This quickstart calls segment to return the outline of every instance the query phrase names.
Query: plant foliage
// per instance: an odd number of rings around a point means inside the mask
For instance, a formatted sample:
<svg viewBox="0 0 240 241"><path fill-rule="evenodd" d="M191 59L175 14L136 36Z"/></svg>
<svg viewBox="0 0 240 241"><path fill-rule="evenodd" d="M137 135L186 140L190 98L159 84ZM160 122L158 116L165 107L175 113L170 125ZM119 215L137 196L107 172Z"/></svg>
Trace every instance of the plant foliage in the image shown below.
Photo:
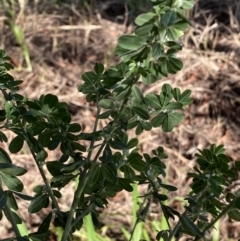
<svg viewBox="0 0 240 241"><path fill-rule="evenodd" d="M135 129L136 136L145 131L149 131L153 128L161 128L163 132L169 132L184 120L183 109L192 102L190 89L183 91L168 84L164 84L160 93L143 94L141 86L153 84L164 76L178 72L184 66L176 54L183 48L178 39L189 26L189 22L182 13L193 6L193 0L152 0L153 7L151 11L138 16L135 21L136 27L133 35L124 35L119 38L116 51L121 59L120 63L106 70L103 64L97 63L93 70L82 75L83 83L78 87L78 91L86 95L86 101L95 104L97 109L96 120L91 133L83 133L80 123L72 123L70 115L67 110L67 104L59 101L57 96L50 94L42 95L38 100L30 100L18 93L21 80L15 80L7 71L13 68L10 59L2 49L0 53L0 89L5 100L0 115L1 126L0 137L1 142L9 142L3 130L11 130L16 135L9 143L9 152L14 153L20 152L24 145L27 145L43 179L43 185L39 185L34 188L35 195L31 197L22 193L24 186L18 177L27 173L24 168L14 165L6 150L0 148L0 217L4 214L13 226L17 240L47 240L51 221L57 227L62 227L63 231L62 241L70 240L74 231L82 228L84 218L89 213L96 228L101 228L98 211L107 206L109 197L113 197L123 189L129 192L133 191L132 184L147 184L148 188L142 199L143 200L137 213L136 223L145 221L151 202L157 202L168 224L168 229L157 232L156 240L170 241L174 236L177 240L183 235L189 235L198 240L207 240L208 232L221 217L226 214L232 219L239 221L240 198L239 193L225 193L225 187L229 186L239 170L239 161L233 166L225 154L223 146L212 145L209 149L199 150L195 168L187 175L192 179L191 190L186 199L188 204L182 214L164 203L169 197L165 193L178 190L174 186L165 184L163 180L166 174L166 166L164 161L167 157L161 145L150 153L139 154L137 137L129 139L128 130ZM23 222L17 212L18 208L16 196L29 202L28 213L35 213L51 205L52 209L39 227L37 232L22 236L16 225ZM61 189L67 184L77 180L78 184L74 196L74 200L68 212L62 211L58 204L58 199L62 197ZM46 161L49 152L58 148L62 154L59 160ZM100 130L98 123L100 119L106 119L107 125ZM51 180L47 179L43 169L44 165L52 176ZM176 226L172 227L171 223L176 217L180 220ZM90 143L87 147L83 144L83 140Z"/></svg>

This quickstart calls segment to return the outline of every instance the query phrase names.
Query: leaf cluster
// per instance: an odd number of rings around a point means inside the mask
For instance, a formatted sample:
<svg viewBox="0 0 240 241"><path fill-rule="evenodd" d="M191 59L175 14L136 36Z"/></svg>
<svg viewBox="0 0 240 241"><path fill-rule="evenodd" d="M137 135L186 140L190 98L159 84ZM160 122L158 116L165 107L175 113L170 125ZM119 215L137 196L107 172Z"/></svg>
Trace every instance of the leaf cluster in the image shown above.
<svg viewBox="0 0 240 241"><path fill-rule="evenodd" d="M90 213L95 228L101 228L99 217L101 211L108 206L108 197L114 197L123 189L129 192L133 192L132 183L147 185L147 189L141 198L141 204L137 214L136 224L146 219L151 203L157 203L167 221L168 229L159 231L155 239L169 241L174 237L178 239L183 235L194 236L195 240L206 239L208 230L212 228L215 222L227 213L231 219L239 220L239 194L230 192L225 196L225 187L229 186L239 170L239 161L232 167L229 159L224 153L223 146L212 145L209 149L199 150L196 162L197 166L187 176L192 179L190 194L186 197L188 204L185 212L181 214L164 202L170 197L165 193L176 191L176 187L163 182L166 175L166 154L161 146L148 153L140 153L137 137L129 138L128 131L135 128L135 135L140 135L142 132L161 127L164 132L169 132L184 120L183 109L192 103L191 90L181 90L168 84L163 85L160 93L143 94L142 87L152 84L169 74L174 74L184 66L176 54L181 50L182 46L178 39L189 26L189 22L182 13L193 6L193 0L152 0L153 6L152 10L137 17L135 21L136 27L133 35L124 35L119 38L116 51L122 62L105 70L104 64L95 64L94 70L82 74L83 83L77 89L86 95L86 101L96 104L97 112L92 132L86 133L82 131L81 124L72 122L66 103L60 102L57 96L50 94L42 95L36 100L30 100L17 93L22 80L15 80L7 71L13 68L9 58L4 51L0 51L0 89L4 99L3 108L0 112L0 141L8 142L4 129L12 131L16 136L9 142L9 152L17 153L27 146L42 178L42 183L35 187L33 197L23 194L23 185L18 176L24 175L28 170L13 164L7 152L0 147L0 219L4 213L13 226L18 240L48 240L50 223L64 230L62 241L71 240L73 232L82 228L84 217ZM21 235L16 224L23 222L17 212L16 196L30 202L27 212L35 213L51 205L51 210L36 232L31 234ZM59 207L58 201L62 196L61 189L72 181L77 183L71 208L67 212ZM47 161L48 152L56 149L61 152L61 156L56 160ZM180 221L173 229L171 223L177 216ZM105 119L105 127L99 128L98 121ZM46 167L52 178L48 180L43 167ZM83 141L89 145L84 146Z"/></svg>

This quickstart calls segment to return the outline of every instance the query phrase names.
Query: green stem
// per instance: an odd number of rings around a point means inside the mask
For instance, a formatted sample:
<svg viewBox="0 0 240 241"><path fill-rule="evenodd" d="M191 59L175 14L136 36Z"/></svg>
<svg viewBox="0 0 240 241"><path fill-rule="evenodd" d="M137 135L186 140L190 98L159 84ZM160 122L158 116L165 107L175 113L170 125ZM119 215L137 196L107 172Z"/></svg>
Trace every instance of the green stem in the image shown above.
<svg viewBox="0 0 240 241"><path fill-rule="evenodd" d="M94 124L93 131L93 133L97 131L97 128L99 120L98 117L101 111L101 107L99 106L98 106L96 118L96 120ZM91 159L92 151L93 153L92 147L93 147L95 142L94 137L91 141L89 149L90 149L89 154L88 152L87 160L89 161ZM97 101L98 103L98 99L97 97Z"/></svg>
<svg viewBox="0 0 240 241"><path fill-rule="evenodd" d="M100 155L102 151L105 146L105 142L104 144L103 142L99 149L95 157L92 162L95 163Z"/></svg>
<svg viewBox="0 0 240 241"><path fill-rule="evenodd" d="M71 228L72 230L72 226L73 228L75 224L89 212L89 210L91 210L92 203L91 205L90 203L90 205L81 215L77 217L73 223L72 222ZM93 163L96 162L103 149L105 145L105 143L103 143L99 149L93 161L92 161ZM86 179L87 177L87 181L89 177L87 175Z"/></svg>
<svg viewBox="0 0 240 241"><path fill-rule="evenodd" d="M172 240L181 227L182 223L181 225L180 219L177 224L170 234L167 240L168 241L172 241ZM196 202L202 197L203 193L207 190L208 186L206 185L204 189L198 194L196 196L194 200ZM186 215L187 213L187 209L186 211L181 215Z"/></svg>
<svg viewBox="0 0 240 241"><path fill-rule="evenodd" d="M172 230L171 227L169 220L163 215L163 214L162 212L163 218L161 223L162 229L162 231L164 227L162 227L166 225L164 224L163 226L163 222L166 221L170 234ZM162 205L164 204L160 203L161 207L162 207ZM165 217L165 221L164 219Z"/></svg>
<svg viewBox="0 0 240 241"><path fill-rule="evenodd" d="M3 210L4 210L4 212L6 216L7 217L9 217L7 218L11 220L9 220L15 233L17 237L21 237L22 236L17 224L14 217L12 212L10 208L11 207L8 207L7 203L6 205Z"/></svg>
<svg viewBox="0 0 240 241"><path fill-rule="evenodd" d="M135 230L139 222L139 219L137 218L134 225L133 229L130 236L129 241L131 241L133 237Z"/></svg>
<svg viewBox="0 0 240 241"><path fill-rule="evenodd" d="M72 229L72 221L81 196L88 180L89 179L89 175L87 175L87 170L89 169L84 169L84 170L80 178L80 180L74 196L74 199L70 210L68 216L67 222L65 228L64 233L62 237L61 241L67 241L67 240ZM93 139L90 144L90 150L87 157L87 160L90 161L92 153L92 147L93 147L95 142L94 139ZM93 128L93 132L96 132L98 124L99 119L97 117ZM101 109L98 105L97 116L100 114ZM97 101L98 103L98 100Z"/></svg>
<svg viewBox="0 0 240 241"><path fill-rule="evenodd" d="M68 238L70 233L71 233L72 227L72 221L77 207L79 202L79 200L82 194L86 184L89 178L89 176L85 174L87 174L87 170L86 168L82 174L81 178L79 177L80 178L78 186L75 193L73 202L71 208L69 212L67 222L64 231L61 241L67 241Z"/></svg>
<svg viewBox="0 0 240 241"><path fill-rule="evenodd" d="M88 208L83 211L82 214L77 217L73 223L72 222L71 228L74 227L77 222L81 219L88 214L88 213L91 209L92 205L92 203Z"/></svg>
<svg viewBox="0 0 240 241"><path fill-rule="evenodd" d="M27 136L26 137L27 143L28 145L32 155L38 168L38 169L43 180L48 193L51 198L53 206L53 207L59 211L60 211L60 209L57 201L56 200L56 199L52 191L52 188L50 186L46 177L43 169L39 162L36 159L36 155L33 150L31 144L31 143Z"/></svg>
<svg viewBox="0 0 240 241"><path fill-rule="evenodd" d="M215 219L204 228L203 233L204 233L208 230L213 227L213 225L225 215L234 207L235 203L235 199L223 210L222 211ZM196 241L200 240L200 237L197 237L193 240Z"/></svg>
<svg viewBox="0 0 240 241"><path fill-rule="evenodd" d="M3 210L5 214L5 215L11 224L14 231L16 235L17 236L21 237L21 233L16 222L11 210L12 209L8 206L8 202L7 202L4 208L3 209ZM4 192L1 186L0 187L0 193Z"/></svg>

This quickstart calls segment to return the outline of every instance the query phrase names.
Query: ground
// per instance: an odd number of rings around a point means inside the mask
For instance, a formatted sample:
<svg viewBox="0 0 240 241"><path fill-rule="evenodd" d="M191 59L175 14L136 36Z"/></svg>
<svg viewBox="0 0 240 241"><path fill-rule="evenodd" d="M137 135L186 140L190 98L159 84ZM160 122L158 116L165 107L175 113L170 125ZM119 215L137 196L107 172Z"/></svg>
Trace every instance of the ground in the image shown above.
<svg viewBox="0 0 240 241"><path fill-rule="evenodd" d="M194 156L198 149L207 148L211 143L223 144L232 161L240 159L240 51L240 4L236 1L216 1L212 0L207 3L203 1L197 1L195 8L189 15L193 25L182 39L184 47L179 56L183 61L185 67L176 75L167 77L155 84L144 88L145 94L154 91L160 91L163 84L168 83L183 90L192 89L193 104L184 111L186 120L170 134L165 134L159 129L152 130L150 134L142 134L139 138L142 152L162 145L168 155L169 171L168 182L177 186L179 190L172 202L173 206L181 208L181 202L178 197L183 197L188 191L187 184L186 171L194 166ZM147 0L137 9L133 9L119 1L98 1L94 9L91 4L84 9L74 4L57 4L52 1L43 1L30 1L24 7L24 12L17 5L11 9L16 13L13 17L15 24L21 27L24 32L24 40L28 49L30 60L28 66L24 55L24 51L11 30L8 21L12 19L1 7L0 27L1 31L0 46L5 49L10 56L16 68L12 73L15 78L25 80L21 86L21 93L31 99L37 98L42 94L51 93L57 95L61 101L66 102L73 117L73 121L80 122L86 132L91 131L91 124L94 120L95 106L86 103L84 95L78 92L77 87L81 82L81 74L92 69L96 62L101 62L108 67L119 61L113 52L119 36L125 33L131 33L134 27L132 20L137 11L143 11L148 7ZM102 222L107 228L113 225L129 227L131 223L131 194L123 192L113 199L109 200L109 206L102 216ZM30 174L24 181L26 188L25 192L31 192L38 181L36 177L37 172L30 155L26 152L11 156L15 162L27 168ZM221 221L221 240L235 240L240 237L240 229L237 224L226 217ZM32 220L26 224L34 230L39 224L42 218L47 212L45 211L31 216L27 213L21 213L25 220ZM112 240L124 240L122 233L118 228L109 228L108 233ZM11 229L3 219L0 223L1 237L7 238L11 234ZM68 186L64 193L65 199L62 200L62 208L67 207L71 200L72 187ZM154 206L151 214L153 219L158 218L160 214L155 212ZM236 180L231 188L239 189L240 181ZM24 210L26 203L20 203L20 210ZM51 154L48 160L53 160L55 156ZM8 145L1 144L6 150ZM151 229L147 222L147 230ZM10 138L12 134L7 133Z"/></svg>

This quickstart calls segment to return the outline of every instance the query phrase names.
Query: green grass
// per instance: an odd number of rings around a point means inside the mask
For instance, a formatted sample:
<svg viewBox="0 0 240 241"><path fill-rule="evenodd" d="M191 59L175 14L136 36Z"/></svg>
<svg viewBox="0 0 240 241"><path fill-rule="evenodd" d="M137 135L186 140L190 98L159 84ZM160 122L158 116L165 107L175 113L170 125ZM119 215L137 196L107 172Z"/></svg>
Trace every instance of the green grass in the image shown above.
<svg viewBox="0 0 240 241"><path fill-rule="evenodd" d="M25 5L21 3L24 3L24 1L19 1L20 11L17 15L16 8L17 2L12 0L10 1L3 0L0 4L0 6L2 5L6 14L7 20L7 22L16 41L19 45L21 49L22 53L24 57L27 68L28 71L32 71L32 67L30 57L30 55L26 41L24 31L21 26L16 23L16 19L19 18L24 18L24 9ZM22 68L22 66L19 67Z"/></svg>

